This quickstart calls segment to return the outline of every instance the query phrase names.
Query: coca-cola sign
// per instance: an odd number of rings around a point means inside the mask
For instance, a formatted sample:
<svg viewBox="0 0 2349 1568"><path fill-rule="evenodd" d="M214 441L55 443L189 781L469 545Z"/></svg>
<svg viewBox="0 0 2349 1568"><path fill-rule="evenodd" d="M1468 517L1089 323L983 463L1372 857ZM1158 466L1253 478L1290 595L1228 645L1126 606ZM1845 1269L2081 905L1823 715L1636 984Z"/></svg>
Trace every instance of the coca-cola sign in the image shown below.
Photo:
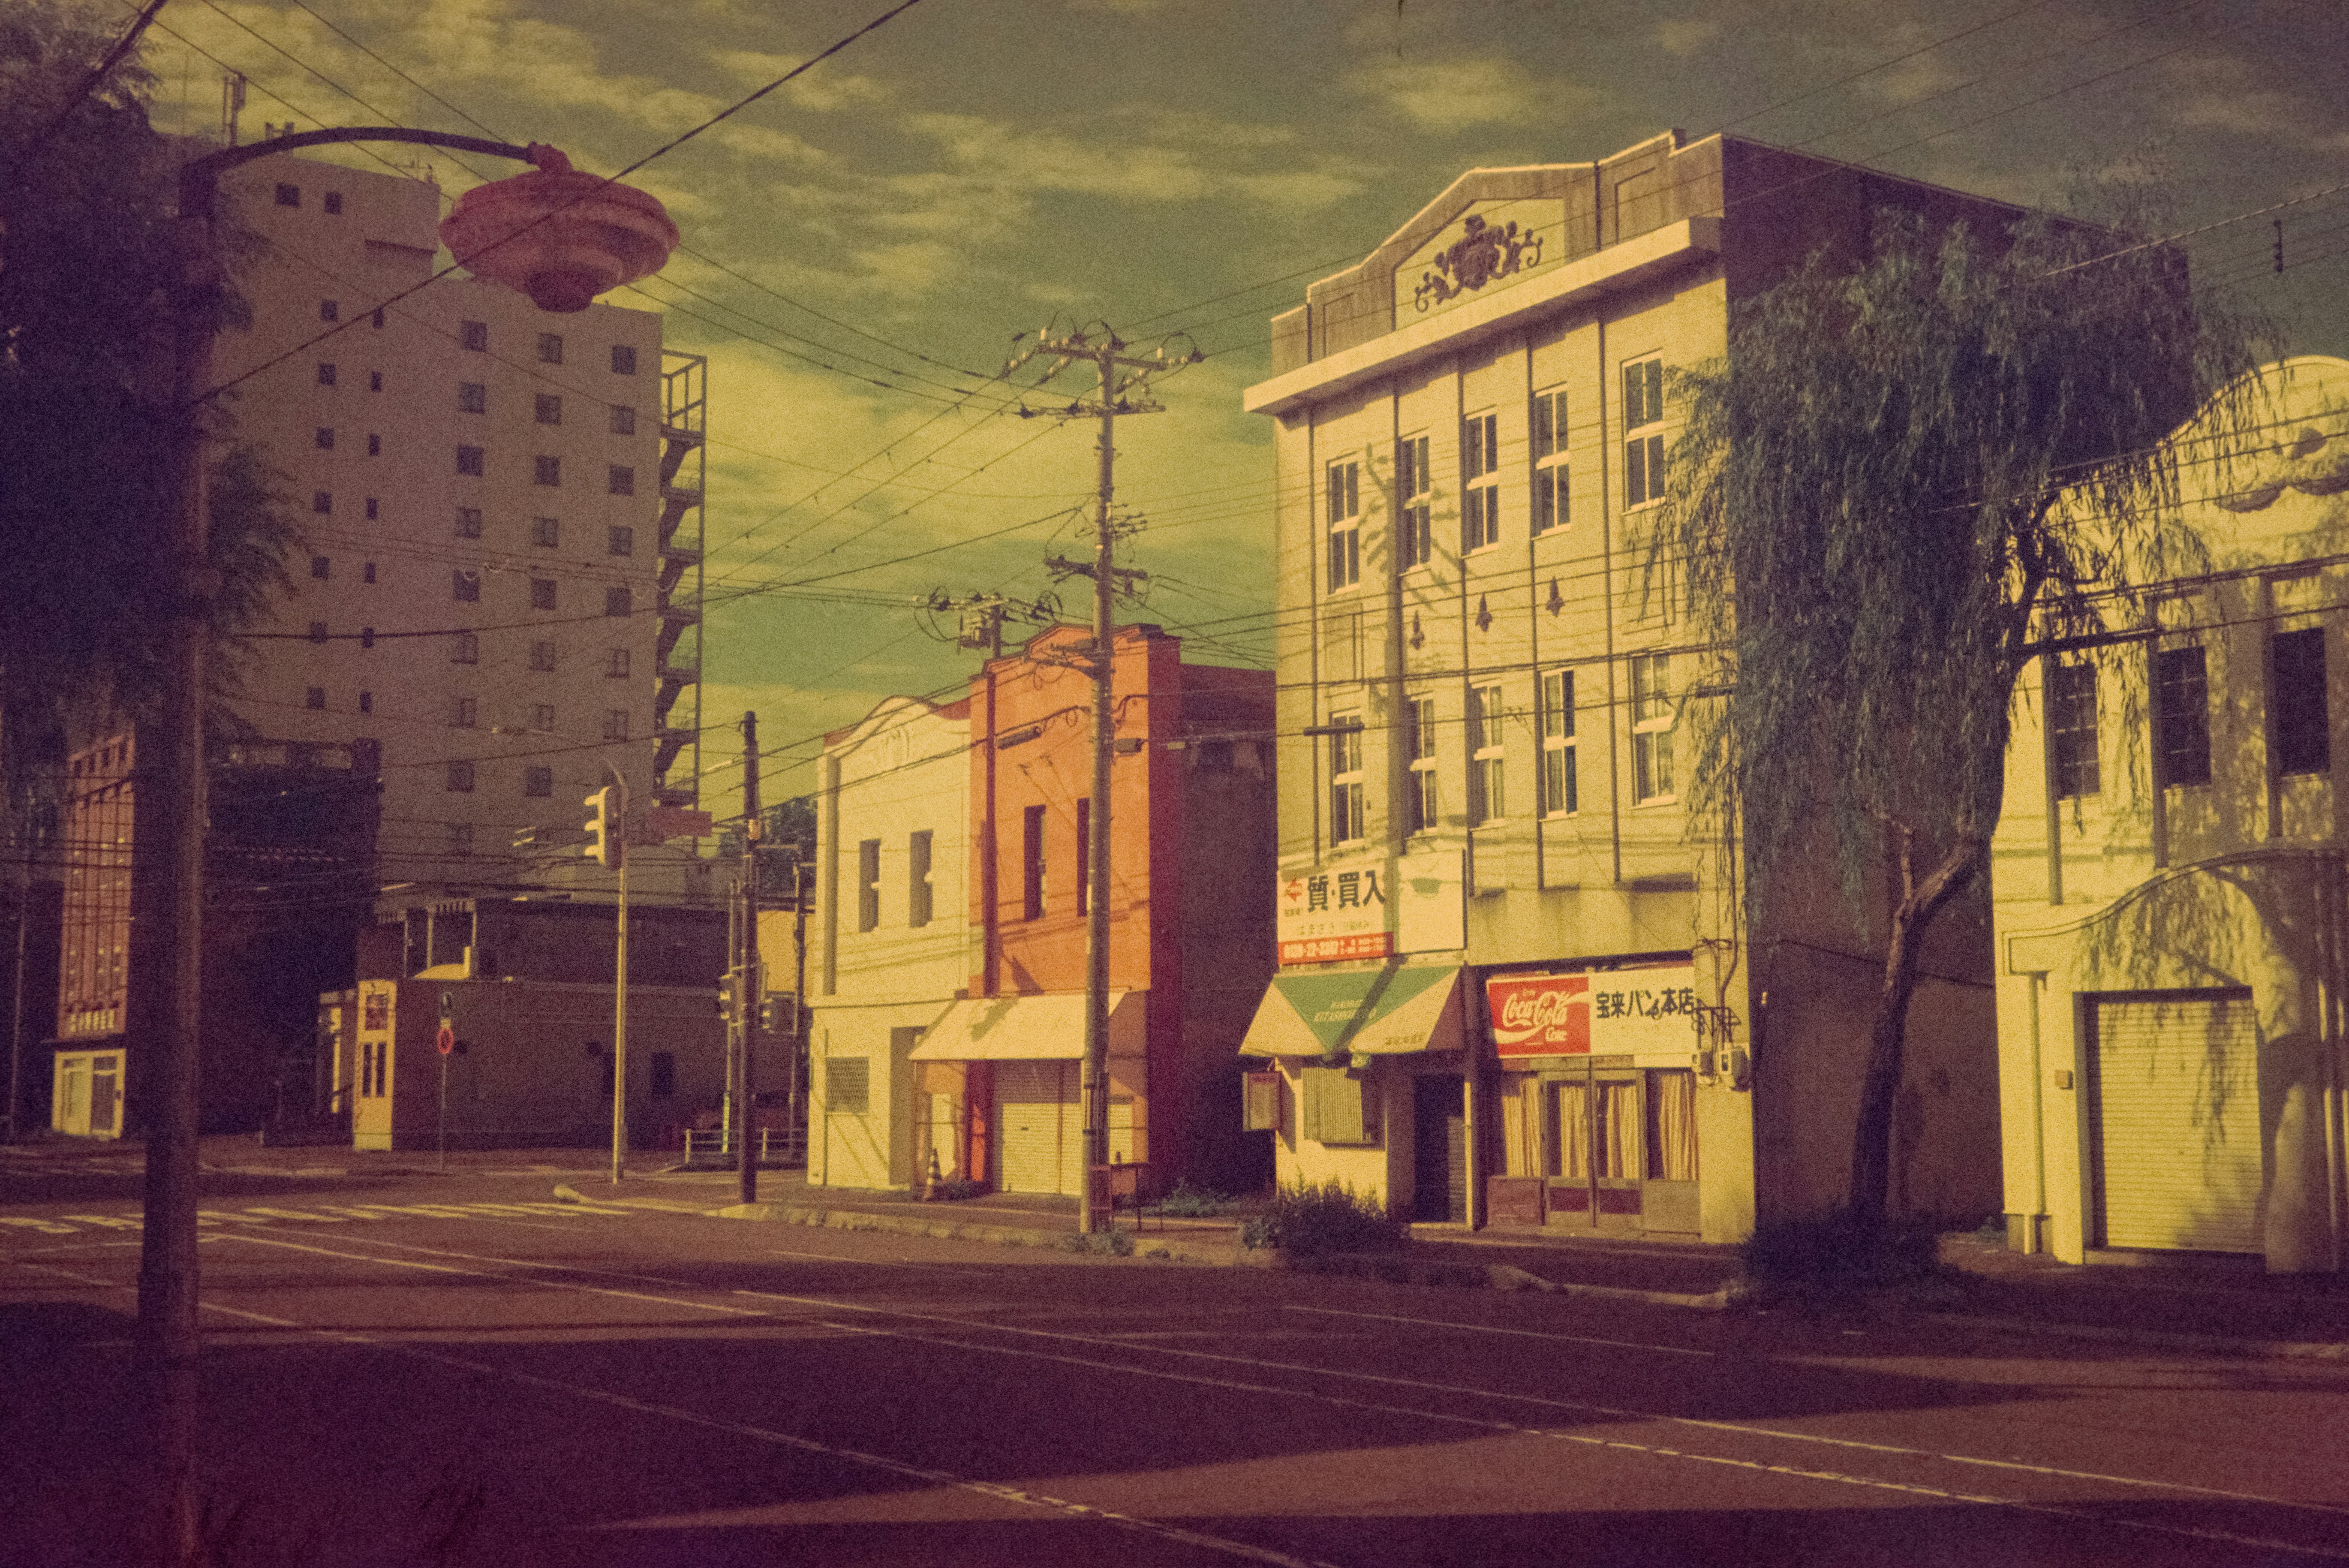
<svg viewBox="0 0 2349 1568"><path fill-rule="evenodd" d="M1494 977L1485 982L1495 1053L1503 1058L1585 1054L1667 1054L1691 1052L1695 1046L1696 1002L1693 967L1682 966L1558 975Z"/></svg>

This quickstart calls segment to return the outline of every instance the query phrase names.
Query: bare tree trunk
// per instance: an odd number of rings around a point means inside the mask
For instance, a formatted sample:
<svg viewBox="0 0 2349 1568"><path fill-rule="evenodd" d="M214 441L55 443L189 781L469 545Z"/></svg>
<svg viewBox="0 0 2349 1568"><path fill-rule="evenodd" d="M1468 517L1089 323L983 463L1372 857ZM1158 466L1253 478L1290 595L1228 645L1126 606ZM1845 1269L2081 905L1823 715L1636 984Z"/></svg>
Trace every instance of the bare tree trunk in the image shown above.
<svg viewBox="0 0 2349 1568"><path fill-rule="evenodd" d="M1871 1040L1852 1145L1848 1210L1857 1229L1871 1233L1881 1226L1888 1202L1893 1106L1903 1075L1906 1025L1926 935L1937 916L1978 874L1986 845L1979 836L1962 834L1920 882L1916 875L1916 846L1912 830L1893 823L1903 894L1892 915L1882 988L1872 1024Z"/></svg>

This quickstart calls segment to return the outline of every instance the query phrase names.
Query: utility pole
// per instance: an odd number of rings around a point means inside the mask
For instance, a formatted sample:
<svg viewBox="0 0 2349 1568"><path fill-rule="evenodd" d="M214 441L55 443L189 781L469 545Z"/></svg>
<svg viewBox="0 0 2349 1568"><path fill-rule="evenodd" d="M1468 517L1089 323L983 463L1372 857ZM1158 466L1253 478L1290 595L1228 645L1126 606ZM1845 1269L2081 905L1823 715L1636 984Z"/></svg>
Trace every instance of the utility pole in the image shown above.
<svg viewBox="0 0 2349 1568"><path fill-rule="evenodd" d="M757 1201L758 1164L751 1136L755 1122L756 1058L762 972L759 928L761 808L756 711L746 711L741 722L745 830L739 887L742 940L736 1019L738 1078L735 1112L740 1201L747 1205Z"/></svg>
<svg viewBox="0 0 2349 1568"><path fill-rule="evenodd" d="M1093 578L1093 635L1087 662L1092 683L1092 769L1088 818L1086 1028L1081 1079L1085 1178L1079 1231L1086 1235L1107 1228L1109 888L1112 831L1111 790L1114 732L1113 691L1113 597L1121 573L1112 559L1117 533L1112 523L1115 417L1163 410L1143 395L1148 376L1202 359L1197 350L1170 361L1163 346L1148 358L1126 355L1127 344L1103 325L1095 337L1083 329L1054 337L1049 328L1038 333L1034 346L1005 366L1006 375L1039 356L1055 361L1043 382L1080 361L1096 369L1098 402L1071 401L1064 410L1044 410L1051 417L1099 419L1094 558L1089 568L1070 565Z"/></svg>

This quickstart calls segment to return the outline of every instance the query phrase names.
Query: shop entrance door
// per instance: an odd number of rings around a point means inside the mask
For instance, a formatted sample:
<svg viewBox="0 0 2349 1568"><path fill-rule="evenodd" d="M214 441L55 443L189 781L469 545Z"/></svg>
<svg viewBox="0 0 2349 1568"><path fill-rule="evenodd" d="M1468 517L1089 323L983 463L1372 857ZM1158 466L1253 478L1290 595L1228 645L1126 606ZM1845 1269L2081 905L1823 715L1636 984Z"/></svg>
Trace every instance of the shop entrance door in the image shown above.
<svg viewBox="0 0 2349 1568"><path fill-rule="evenodd" d="M1462 1080L1454 1075L1431 1075L1413 1079L1414 1173L1413 1219L1419 1221L1465 1223L1468 1194L1466 1128Z"/></svg>

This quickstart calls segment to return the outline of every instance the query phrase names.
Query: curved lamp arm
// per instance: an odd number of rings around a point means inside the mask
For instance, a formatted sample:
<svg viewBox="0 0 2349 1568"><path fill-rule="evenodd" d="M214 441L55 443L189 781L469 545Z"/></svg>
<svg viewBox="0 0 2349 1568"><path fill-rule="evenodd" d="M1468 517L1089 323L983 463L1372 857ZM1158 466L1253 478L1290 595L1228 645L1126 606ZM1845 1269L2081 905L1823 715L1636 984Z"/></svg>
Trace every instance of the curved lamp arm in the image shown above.
<svg viewBox="0 0 2349 1568"><path fill-rule="evenodd" d="M556 171L569 169L567 158L546 144L514 145L476 137L398 127L332 128L292 134L206 154L181 167L180 210L182 216L206 216L220 175L258 158L314 146L360 141L393 141L447 148L524 161Z"/></svg>

